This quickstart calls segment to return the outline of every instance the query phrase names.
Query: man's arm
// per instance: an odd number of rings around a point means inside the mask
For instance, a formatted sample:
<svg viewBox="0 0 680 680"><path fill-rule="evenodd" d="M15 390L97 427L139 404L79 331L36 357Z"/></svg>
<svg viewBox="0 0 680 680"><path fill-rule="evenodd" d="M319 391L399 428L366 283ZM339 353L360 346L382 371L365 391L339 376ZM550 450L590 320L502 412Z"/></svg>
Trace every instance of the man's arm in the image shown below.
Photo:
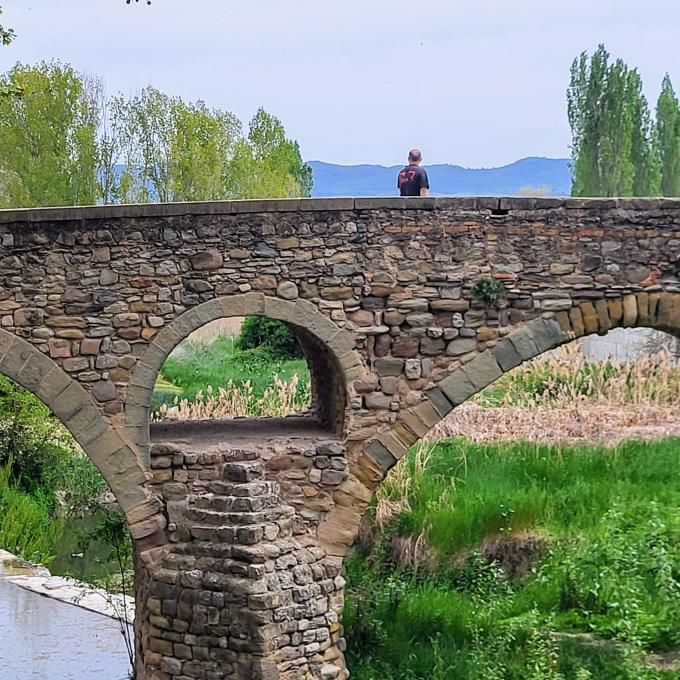
<svg viewBox="0 0 680 680"><path fill-rule="evenodd" d="M427 173L424 169L421 169L418 177L420 189L420 196L424 197L428 196L429 190L429 179Z"/></svg>

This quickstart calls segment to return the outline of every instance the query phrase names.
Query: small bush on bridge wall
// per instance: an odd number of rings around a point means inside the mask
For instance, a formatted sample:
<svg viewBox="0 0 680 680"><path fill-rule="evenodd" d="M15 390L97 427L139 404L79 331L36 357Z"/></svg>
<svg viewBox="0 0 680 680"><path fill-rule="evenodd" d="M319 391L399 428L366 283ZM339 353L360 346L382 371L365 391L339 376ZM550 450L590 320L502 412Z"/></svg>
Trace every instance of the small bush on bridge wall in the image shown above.
<svg viewBox="0 0 680 680"><path fill-rule="evenodd" d="M501 297L503 290L502 285L494 279L482 279L477 282L473 288L473 295L489 307L497 305Z"/></svg>

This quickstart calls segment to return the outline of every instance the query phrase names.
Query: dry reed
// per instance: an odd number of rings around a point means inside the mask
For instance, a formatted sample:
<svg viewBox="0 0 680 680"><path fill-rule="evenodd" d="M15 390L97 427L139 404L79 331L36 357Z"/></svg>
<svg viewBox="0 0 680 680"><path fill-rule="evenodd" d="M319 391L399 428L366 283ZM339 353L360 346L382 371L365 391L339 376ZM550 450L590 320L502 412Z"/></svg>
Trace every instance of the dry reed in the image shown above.
<svg viewBox="0 0 680 680"><path fill-rule="evenodd" d="M476 442L492 442L502 440L523 440L541 442L586 442L613 445L627 438L657 438L680 435L680 367L664 352L642 357L634 363L588 362L577 348L568 347L519 367L502 378L489 391L481 393L467 404L457 408L428 435L428 439L435 440L447 437L464 437ZM498 404L498 408L487 408L489 403Z"/></svg>
<svg viewBox="0 0 680 680"><path fill-rule="evenodd" d="M172 406L162 405L154 416L154 420L194 420L227 419L241 417L286 416L301 412L307 409L309 401L309 388L300 384L298 376L294 375L289 381L282 381L277 374L274 378L274 384L266 388L260 397L255 395L253 387L249 380L239 385L230 380L225 387L220 387L216 392L210 385L203 391L198 391L193 400L175 398Z"/></svg>

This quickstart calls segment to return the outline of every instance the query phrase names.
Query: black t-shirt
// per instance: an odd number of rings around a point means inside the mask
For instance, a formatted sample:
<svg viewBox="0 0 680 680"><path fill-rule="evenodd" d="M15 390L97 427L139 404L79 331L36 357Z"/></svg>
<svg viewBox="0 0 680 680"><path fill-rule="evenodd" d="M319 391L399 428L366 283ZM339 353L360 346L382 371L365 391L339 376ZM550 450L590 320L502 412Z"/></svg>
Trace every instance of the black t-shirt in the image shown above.
<svg viewBox="0 0 680 680"><path fill-rule="evenodd" d="M429 181L426 171L421 167L417 165L408 165L401 170L398 177L397 186L400 190L401 196L420 196L420 191L423 187L429 189Z"/></svg>

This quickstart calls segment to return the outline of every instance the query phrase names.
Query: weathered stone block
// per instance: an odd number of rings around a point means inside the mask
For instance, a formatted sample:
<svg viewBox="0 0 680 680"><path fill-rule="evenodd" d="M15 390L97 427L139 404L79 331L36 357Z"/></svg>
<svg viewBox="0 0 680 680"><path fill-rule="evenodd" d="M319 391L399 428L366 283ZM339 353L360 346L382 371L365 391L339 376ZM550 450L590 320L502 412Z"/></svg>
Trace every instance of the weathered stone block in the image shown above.
<svg viewBox="0 0 680 680"><path fill-rule="evenodd" d="M290 281L283 281L278 285L277 290L277 295L282 298L288 300L292 300L296 299L299 295L298 288L294 282Z"/></svg>
<svg viewBox="0 0 680 680"><path fill-rule="evenodd" d="M378 392L371 392L366 394L364 398L366 407L373 410L385 410L389 408L393 398L392 396Z"/></svg>
<svg viewBox="0 0 680 680"><path fill-rule="evenodd" d="M402 374L405 364L405 360L398 358L386 357L377 359L374 362L374 370L381 376L397 376Z"/></svg>
<svg viewBox="0 0 680 680"><path fill-rule="evenodd" d="M585 324L584 324L582 312L580 307L572 307L569 311L569 318L574 334L576 338L582 337L585 333Z"/></svg>
<svg viewBox="0 0 680 680"><path fill-rule="evenodd" d="M366 452L369 457L376 462L385 473L391 469L396 464L397 460L387 448L382 443L375 439L367 448Z"/></svg>
<svg viewBox="0 0 680 680"><path fill-rule="evenodd" d="M637 322L638 311L637 306L637 297L633 294L624 296L623 301L623 316L622 325L625 327L634 327Z"/></svg>
<svg viewBox="0 0 680 680"><path fill-rule="evenodd" d="M418 355L420 341L419 338L409 335L402 334L393 339L392 346L392 352L393 356L401 358L412 358Z"/></svg>
<svg viewBox="0 0 680 680"><path fill-rule="evenodd" d="M609 308L606 300L600 299L595 302L595 309L597 314L598 326L598 332L603 335L607 333L612 328L612 324L609 315Z"/></svg>
<svg viewBox="0 0 680 680"><path fill-rule="evenodd" d="M430 389L425 393L425 397L430 400L441 418L443 418L453 409L453 405L445 395L442 390L438 388Z"/></svg>
<svg viewBox="0 0 680 680"><path fill-rule="evenodd" d="M510 340L521 358L525 361L533 358L540 353L535 341L533 335L529 329L521 327L509 336Z"/></svg>
<svg viewBox="0 0 680 680"><path fill-rule="evenodd" d="M210 249L203 252L198 253L191 258L191 265L194 270L201 271L208 271L218 269L223 266L223 256L217 249Z"/></svg>
<svg viewBox="0 0 680 680"><path fill-rule="evenodd" d="M487 350L474 359L463 366L463 370L477 390L480 390L496 380L502 375L502 371L496 360L492 351Z"/></svg>
<svg viewBox="0 0 680 680"><path fill-rule="evenodd" d="M455 406L461 404L478 391L470 379L462 369L458 369L440 383L439 387L449 401Z"/></svg>
<svg viewBox="0 0 680 680"><path fill-rule="evenodd" d="M588 335L599 332L599 321L597 312L594 305L590 302L585 302L581 304L581 310L584 327L584 334Z"/></svg>
<svg viewBox="0 0 680 680"><path fill-rule="evenodd" d="M623 316L623 303L622 299L615 299L607 301L609 312L609 316L611 323L612 328L620 326L622 322Z"/></svg>
<svg viewBox="0 0 680 680"><path fill-rule="evenodd" d="M455 339L448 343L446 349L446 353L450 356L456 356L468 353L474 351L477 346L477 339L476 338L461 338Z"/></svg>
<svg viewBox="0 0 680 680"><path fill-rule="evenodd" d="M518 366L522 363L522 358L511 341L507 339L498 343L494 349L496 360L503 371L506 372Z"/></svg>

